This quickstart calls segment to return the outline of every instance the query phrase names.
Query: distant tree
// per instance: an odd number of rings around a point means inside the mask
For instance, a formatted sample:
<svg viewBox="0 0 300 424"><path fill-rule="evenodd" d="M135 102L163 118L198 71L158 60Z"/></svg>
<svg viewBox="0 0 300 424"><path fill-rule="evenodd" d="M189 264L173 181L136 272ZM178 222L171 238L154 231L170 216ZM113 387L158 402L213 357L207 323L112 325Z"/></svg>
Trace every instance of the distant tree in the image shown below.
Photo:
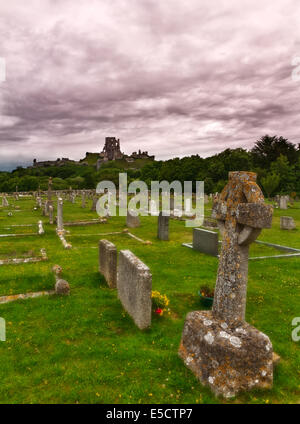
<svg viewBox="0 0 300 424"><path fill-rule="evenodd" d="M282 155L280 155L277 159L276 161L271 164L271 172L275 174L279 175L280 179L279 189L281 193L288 193L294 190L295 189L296 179L295 173L294 166L290 165L286 156Z"/></svg>
<svg viewBox="0 0 300 424"><path fill-rule="evenodd" d="M261 178L261 184L263 188L266 193L268 198L272 195L279 185L280 181L280 176L274 173L270 174L269 174L265 177Z"/></svg>
<svg viewBox="0 0 300 424"><path fill-rule="evenodd" d="M37 177L28 175L24 175L26 176L20 178L19 181L19 190L22 191L32 191L37 190L39 184L38 179Z"/></svg>
<svg viewBox="0 0 300 424"><path fill-rule="evenodd" d="M53 179L53 189L56 190L65 190L69 188L67 181L66 181L61 178L56 177L54 178Z"/></svg>
<svg viewBox="0 0 300 424"><path fill-rule="evenodd" d="M289 163L292 164L297 162L299 155L299 151L294 144L290 142L286 139L282 137L265 135L261 139L257 141L255 145L251 151L253 159L255 166L257 166L265 168L269 168L271 163L277 160L280 155L283 155L287 157Z"/></svg>
<svg viewBox="0 0 300 424"><path fill-rule="evenodd" d="M204 179L204 190L206 194L210 194L213 193L214 182L213 181L210 177L208 177Z"/></svg>
<svg viewBox="0 0 300 424"><path fill-rule="evenodd" d="M219 180L217 184L214 187L214 192L217 193L221 193L223 189L227 183L227 181L223 180Z"/></svg>

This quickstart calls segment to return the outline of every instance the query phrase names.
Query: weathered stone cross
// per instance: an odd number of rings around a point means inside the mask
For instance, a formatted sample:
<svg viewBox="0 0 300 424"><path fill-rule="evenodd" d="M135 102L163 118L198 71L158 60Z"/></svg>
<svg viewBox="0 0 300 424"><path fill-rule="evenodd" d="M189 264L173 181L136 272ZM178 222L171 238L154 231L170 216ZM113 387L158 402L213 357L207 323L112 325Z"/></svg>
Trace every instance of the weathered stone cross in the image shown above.
<svg viewBox="0 0 300 424"><path fill-rule="evenodd" d="M50 177L48 181L48 201L50 201L51 203L52 197L52 187L53 183L52 181L52 177Z"/></svg>
<svg viewBox="0 0 300 424"><path fill-rule="evenodd" d="M217 219L223 238L213 307L213 311L196 311L188 313L183 331L179 352L185 363L195 374L203 384L208 385L216 395L221 395L227 398L235 395L241 391L256 388L268 388L272 387L273 377L272 344L267 336L245 322L245 316L249 246L257 237L263 228L271 227L272 213L272 207L264 204L264 197L256 182L256 174L248 172L230 172L229 181L218 199L214 202L212 215Z"/></svg>
<svg viewBox="0 0 300 424"><path fill-rule="evenodd" d="M249 172L230 172L228 183L222 192L218 200L214 203L213 208L212 216L218 220L218 223L223 239L216 284L213 308L213 315L217 318L229 322L235 323L244 322L245 318L246 300L248 273L248 260L249 246L258 236L263 228L271 228L273 210L271 206L264 204L264 197L262 191L256 183L256 174Z"/></svg>

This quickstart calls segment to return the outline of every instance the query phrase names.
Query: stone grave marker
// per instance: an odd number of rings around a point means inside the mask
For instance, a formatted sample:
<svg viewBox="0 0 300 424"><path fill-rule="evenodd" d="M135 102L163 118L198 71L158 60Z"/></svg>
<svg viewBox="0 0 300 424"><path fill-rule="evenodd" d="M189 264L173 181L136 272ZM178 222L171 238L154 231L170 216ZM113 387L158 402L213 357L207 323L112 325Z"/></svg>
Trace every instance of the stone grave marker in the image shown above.
<svg viewBox="0 0 300 424"><path fill-rule="evenodd" d="M288 201L287 196L280 196L279 199L279 208L285 210L289 209L288 208L288 204L287 206Z"/></svg>
<svg viewBox="0 0 300 424"><path fill-rule="evenodd" d="M139 216L135 216L133 212L133 211L128 210L127 213L127 215L126 226L130 228L135 228L140 227L140 220Z"/></svg>
<svg viewBox="0 0 300 424"><path fill-rule="evenodd" d="M118 296L124 308L133 319L136 325L141 329L147 328L151 325L152 303L152 276L148 267L129 250L122 250L119 254L117 281Z"/></svg>
<svg viewBox="0 0 300 424"><path fill-rule="evenodd" d="M57 231L64 231L63 220L63 202L62 198L58 198L57 203Z"/></svg>
<svg viewBox="0 0 300 424"><path fill-rule="evenodd" d="M207 230L199 228L194 228L193 231L193 249L198 251L202 253L208 254L214 256L218 256L218 242L219 236L217 232Z"/></svg>
<svg viewBox="0 0 300 424"><path fill-rule="evenodd" d="M159 213L158 220L158 231L157 235L158 239L165 241L168 241L169 239L169 223L170 217L168 216L163 216L163 212L162 211Z"/></svg>
<svg viewBox="0 0 300 424"><path fill-rule="evenodd" d="M249 172L230 172L228 183L213 206L213 217L217 219L223 239L212 311L198 311L189 313L185 323L179 353L185 363L195 374L204 385L208 385L216 395L221 395L227 398L234 396L240 391L261 388L268 388L272 387L273 377L272 344L267 336L245 322L249 246L257 237L263 228L271 228L273 208L264 203L264 198L260 188L256 183L256 174Z"/></svg>
<svg viewBox="0 0 300 424"><path fill-rule="evenodd" d="M296 228L295 222L293 218L294 217L282 216L280 218L280 229L287 230L292 230Z"/></svg>
<svg viewBox="0 0 300 424"><path fill-rule="evenodd" d="M116 288L117 282L117 250L115 245L107 240L104 239L99 241L99 272L104 275L105 279L107 283L110 288Z"/></svg>

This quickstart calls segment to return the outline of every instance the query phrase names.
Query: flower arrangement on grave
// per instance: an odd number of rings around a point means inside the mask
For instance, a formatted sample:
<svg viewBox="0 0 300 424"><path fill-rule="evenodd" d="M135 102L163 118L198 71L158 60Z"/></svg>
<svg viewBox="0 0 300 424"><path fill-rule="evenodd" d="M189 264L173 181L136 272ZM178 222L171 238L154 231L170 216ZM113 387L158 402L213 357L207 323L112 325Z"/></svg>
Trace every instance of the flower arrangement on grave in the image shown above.
<svg viewBox="0 0 300 424"><path fill-rule="evenodd" d="M167 308L169 304L169 300L166 295L164 295L157 291L152 291L152 308L154 313L160 316L162 316L167 309Z"/></svg>
<svg viewBox="0 0 300 424"><path fill-rule="evenodd" d="M207 286L201 286L199 290L199 295L202 302L205 306L211 306L213 302L214 294L214 289L211 288Z"/></svg>

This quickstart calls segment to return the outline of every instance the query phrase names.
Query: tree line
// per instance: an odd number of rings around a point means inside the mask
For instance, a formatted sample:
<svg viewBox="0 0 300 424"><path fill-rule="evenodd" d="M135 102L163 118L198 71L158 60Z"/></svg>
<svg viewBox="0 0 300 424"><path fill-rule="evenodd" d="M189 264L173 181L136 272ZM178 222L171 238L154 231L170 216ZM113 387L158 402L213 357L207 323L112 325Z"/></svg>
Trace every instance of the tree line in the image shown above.
<svg viewBox="0 0 300 424"><path fill-rule="evenodd" d="M150 186L151 181L160 181L165 180L169 182L177 180L182 181L205 181L205 193L221 192L227 181L229 171L236 171L240 170L257 172L258 181L266 196L270 197L279 194L289 194L293 196L300 195L300 144L296 145L282 137L265 135L259 139L251 150L246 150L241 148L233 149L227 149L220 153L206 158L195 155L163 161L153 161L138 169L131 168L122 169L117 161L104 163L98 172L94 166L82 166L71 164L59 167L33 168L25 168L19 167L11 172L0 172L0 192L14 192L18 186L18 191L27 191L46 190L48 186L48 177L53 177L53 190L82 189L94 189L98 182L105 180L113 181L118 187L119 172L127 172L129 182L136 180L143 180Z"/></svg>

